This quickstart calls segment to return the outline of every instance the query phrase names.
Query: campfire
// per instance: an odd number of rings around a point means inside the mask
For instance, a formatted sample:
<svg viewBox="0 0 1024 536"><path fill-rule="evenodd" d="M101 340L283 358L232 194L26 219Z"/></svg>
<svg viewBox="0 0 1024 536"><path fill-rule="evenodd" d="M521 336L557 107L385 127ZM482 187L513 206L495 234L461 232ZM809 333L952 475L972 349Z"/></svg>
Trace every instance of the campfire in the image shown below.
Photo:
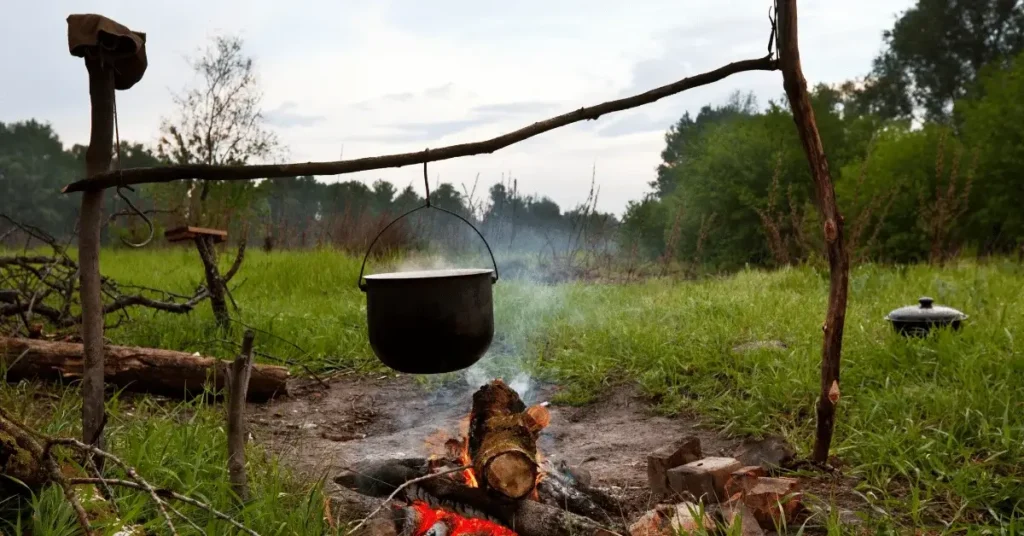
<svg viewBox="0 0 1024 536"><path fill-rule="evenodd" d="M669 536L685 530L743 523L743 534L758 534L757 527L771 527L784 518L790 522L801 504L796 479L768 477L753 455L738 455L740 459L702 455L699 438L688 437L674 445L668 445L648 456L648 482L651 494L646 497L644 509L655 506L631 523L626 519L637 514L636 510L628 513L621 499L592 484L586 471L546 459L537 447L538 438L552 419L545 403L527 407L515 391L499 379L482 386L473 396L471 411L454 435L442 430L424 438L424 457L390 459L357 464L336 477L335 482L364 496L383 498L386 505L371 513L376 528L368 533L375 536L587 536L625 534L632 536ZM713 514L698 515L699 503L712 507Z"/></svg>
<svg viewBox="0 0 1024 536"><path fill-rule="evenodd" d="M557 536L561 534L594 534L613 523L608 511L614 511L614 499L578 480L568 467L548 463L536 447L539 434L550 422L550 414L545 403L527 407L516 392L501 380L494 380L474 393L471 413L461 423L459 435L452 438L442 430L424 440L428 457L393 459L352 468L334 479L338 484L366 495L387 497L399 490L389 516L395 521L396 533L405 536L508 536Z"/></svg>

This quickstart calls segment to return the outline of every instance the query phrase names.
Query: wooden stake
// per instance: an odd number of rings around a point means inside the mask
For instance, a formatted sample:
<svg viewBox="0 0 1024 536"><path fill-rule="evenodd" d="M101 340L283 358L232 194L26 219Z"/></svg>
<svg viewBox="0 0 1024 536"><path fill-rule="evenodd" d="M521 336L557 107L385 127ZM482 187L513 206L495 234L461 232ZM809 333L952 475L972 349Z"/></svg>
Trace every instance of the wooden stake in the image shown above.
<svg viewBox="0 0 1024 536"><path fill-rule="evenodd" d="M82 384L82 394L83 442L102 448L102 429L104 421L104 327L99 256L101 235L103 190L84 192L81 205L78 237L82 318L81 333L84 345L84 368ZM86 155L86 174L91 177L108 171L112 160L114 117L114 82L113 71L98 58L90 57L85 60L89 76L91 111L91 130L89 146Z"/></svg>
<svg viewBox="0 0 1024 536"><path fill-rule="evenodd" d="M253 362L253 351L254 333L250 330L246 330L243 338L241 354L236 358L232 365L228 380L229 399L227 424L228 446L228 465L230 482L240 500L247 501L249 496L246 468L245 446L247 441L247 428L245 418L245 403Z"/></svg>
<svg viewBox="0 0 1024 536"><path fill-rule="evenodd" d="M821 464L827 461L834 430L835 408L838 401L841 351L848 293L849 261L843 240L843 219L838 210L828 164L816 123L801 65L798 43L797 11L796 0L778 0L778 24L781 68L785 88L803 148L808 160L816 194L818 208L823 222L830 273L830 286L822 350L820 397L817 406L817 426L813 460Z"/></svg>

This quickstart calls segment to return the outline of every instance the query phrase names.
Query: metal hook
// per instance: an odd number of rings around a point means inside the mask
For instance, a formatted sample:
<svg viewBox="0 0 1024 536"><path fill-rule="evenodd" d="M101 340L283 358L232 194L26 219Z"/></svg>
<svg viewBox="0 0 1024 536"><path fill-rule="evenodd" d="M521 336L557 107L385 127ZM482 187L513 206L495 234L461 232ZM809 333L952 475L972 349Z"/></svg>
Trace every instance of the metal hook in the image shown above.
<svg viewBox="0 0 1024 536"><path fill-rule="evenodd" d="M116 193L129 207L137 215L143 219L148 228L148 236L142 243L131 243L122 236L121 241L127 246L134 248L141 248L149 244L155 236L155 229L151 220L140 210L123 194L122 189L126 188L134 192L134 190L129 186L118 186L116 189Z"/></svg>

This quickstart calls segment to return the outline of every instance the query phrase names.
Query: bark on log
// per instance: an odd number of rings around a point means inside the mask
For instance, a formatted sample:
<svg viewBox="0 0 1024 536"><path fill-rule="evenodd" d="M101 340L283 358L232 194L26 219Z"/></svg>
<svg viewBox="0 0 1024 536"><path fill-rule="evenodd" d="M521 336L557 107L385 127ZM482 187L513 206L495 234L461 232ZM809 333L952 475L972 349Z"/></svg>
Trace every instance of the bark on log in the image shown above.
<svg viewBox="0 0 1024 536"><path fill-rule="evenodd" d="M209 378L217 389L223 389L232 362L175 351L161 349L117 346L105 346L105 375L108 383L131 390L179 397L202 392ZM12 382L24 378L44 378L61 379L81 377L83 368L83 344L0 337L0 361L7 369L7 379ZM256 402L264 401L274 396L287 394L288 370L283 367L268 365L253 365L247 399Z"/></svg>
<svg viewBox="0 0 1024 536"><path fill-rule="evenodd" d="M848 293L849 261L843 237L844 221L837 208L835 193L827 160L816 123L801 65L798 41L797 12L796 0L777 0L780 56L779 61L785 88L801 142L809 164L815 190L819 212L822 219L830 273L830 285L826 317L822 328L824 333L822 350L820 395L817 405L816 439L812 459L820 464L827 461L833 434L836 406L839 396L840 361Z"/></svg>
<svg viewBox="0 0 1024 536"><path fill-rule="evenodd" d="M499 379L482 387L474 394L469 433L469 452L477 479L481 487L493 491L511 499L524 499L534 490L538 474L536 441L538 429L532 417L527 414L527 408L516 392Z"/></svg>
<svg viewBox="0 0 1024 536"><path fill-rule="evenodd" d="M491 519L515 531L521 536L594 536L611 534L607 529L597 522L582 516L532 500L510 500L499 495L491 494L480 488L470 488L444 476L440 476L407 487L397 498L407 502L422 501L436 508L444 508L460 514ZM333 480L340 486L364 494L384 498L404 483L427 474L429 470L428 460L421 458L413 458L364 463L340 474Z"/></svg>

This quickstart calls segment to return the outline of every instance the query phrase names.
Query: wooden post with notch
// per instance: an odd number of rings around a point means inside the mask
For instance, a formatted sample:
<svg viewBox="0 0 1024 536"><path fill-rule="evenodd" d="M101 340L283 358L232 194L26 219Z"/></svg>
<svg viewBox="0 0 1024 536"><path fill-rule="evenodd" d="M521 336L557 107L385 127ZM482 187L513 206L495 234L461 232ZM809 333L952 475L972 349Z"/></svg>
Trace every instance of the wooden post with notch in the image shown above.
<svg viewBox="0 0 1024 536"><path fill-rule="evenodd" d="M115 90L127 90L141 79L147 67L144 33L134 31L105 17L93 14L72 15L67 18L69 51L71 55L84 58L88 73L91 110L91 128L89 146L86 153L86 173L90 178L110 171L112 158L115 123ZM82 395L83 441L102 446L102 431L105 423L104 402L104 323L101 291L100 256L103 190L95 190L83 193L79 218L79 235L80 297L82 312L81 334L84 346L84 368L82 378Z"/></svg>
<svg viewBox="0 0 1024 536"><path fill-rule="evenodd" d="M241 352L231 365L226 381L228 389L227 437L229 479L237 497L242 501L248 500L249 494L246 467L245 447L248 433L245 417L245 404L253 363L253 351L254 333L250 330L245 330Z"/></svg>
<svg viewBox="0 0 1024 536"><path fill-rule="evenodd" d="M824 332L822 350L820 395L817 404L817 418L816 437L812 458L816 462L823 464L827 461L834 430L836 406L839 400L840 361L848 293L849 261L843 238L843 219L837 208L835 193L827 160L816 123L801 65L798 43L797 0L777 0L777 15L780 56L779 60L786 92L804 151L808 160L813 181L826 244L826 253L830 271L830 284L826 317L822 328Z"/></svg>

